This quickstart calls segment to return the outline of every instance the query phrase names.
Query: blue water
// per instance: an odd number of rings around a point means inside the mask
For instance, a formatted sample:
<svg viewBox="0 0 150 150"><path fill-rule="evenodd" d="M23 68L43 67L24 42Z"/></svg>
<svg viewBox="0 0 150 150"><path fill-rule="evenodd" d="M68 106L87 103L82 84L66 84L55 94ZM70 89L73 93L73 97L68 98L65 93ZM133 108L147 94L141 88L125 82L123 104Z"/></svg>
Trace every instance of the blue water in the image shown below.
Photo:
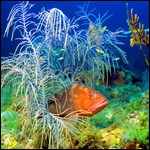
<svg viewBox="0 0 150 150"><path fill-rule="evenodd" d="M108 9L108 15L112 14L114 15L103 24L106 25L109 30L114 31L115 31L120 27L125 30L128 31L128 26L126 21L127 19L126 5L126 1L110 1L106 2L102 1L96 1L94 2L89 2L89 10L96 8L94 12L95 16L96 15L100 13L102 16ZM125 44L119 48L122 48L127 53L127 57L129 61L130 65L124 65L126 68L136 72L140 72L144 71L147 67L143 56L139 48L140 47L136 45L133 47L130 46L130 33L127 38L120 38L120 40ZM31 11L37 13L44 7L47 10L55 7L63 11L64 14L70 19L77 15L74 13L79 10L77 6L78 5L82 5L86 2L78 1L59 1L55 2L51 1L47 2L48 1L43 2L31 1L30 4L35 4ZM145 25L145 29L149 28L149 2L147 1L137 1L129 2L128 0L128 4L129 10L132 8L134 9L134 13L137 13L140 17L139 22L144 24ZM1 4L1 33L3 36L7 23L7 18L11 9L14 5L18 3L17 1L8 1L4 2L4 0ZM11 41L11 33L8 38L1 36L1 41L2 45L1 50L1 55L4 56L8 56L15 51L16 46L19 42L15 40ZM145 45L143 47L147 54L148 54L148 49ZM15 34L15 37L19 37L19 35Z"/></svg>

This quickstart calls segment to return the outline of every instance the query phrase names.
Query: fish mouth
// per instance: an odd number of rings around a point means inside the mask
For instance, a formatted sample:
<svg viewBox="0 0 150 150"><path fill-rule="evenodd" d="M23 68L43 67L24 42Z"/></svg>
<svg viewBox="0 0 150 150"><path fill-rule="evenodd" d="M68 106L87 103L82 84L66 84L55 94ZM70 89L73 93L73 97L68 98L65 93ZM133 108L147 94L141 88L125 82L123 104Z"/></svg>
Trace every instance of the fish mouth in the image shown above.
<svg viewBox="0 0 150 150"><path fill-rule="evenodd" d="M108 104L108 103L107 99L103 99L105 100L98 102L100 103L96 103L90 106L88 110L89 111L93 113L94 114L98 113L100 111L105 108Z"/></svg>

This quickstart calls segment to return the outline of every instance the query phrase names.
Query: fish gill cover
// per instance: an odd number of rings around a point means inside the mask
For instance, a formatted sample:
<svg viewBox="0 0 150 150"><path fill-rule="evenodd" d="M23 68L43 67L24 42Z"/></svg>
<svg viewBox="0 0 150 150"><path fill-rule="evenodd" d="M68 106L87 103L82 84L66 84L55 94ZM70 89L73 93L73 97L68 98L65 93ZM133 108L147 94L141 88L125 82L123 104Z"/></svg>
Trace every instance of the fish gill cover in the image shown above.
<svg viewBox="0 0 150 150"><path fill-rule="evenodd" d="M80 129L75 124L84 124L84 120L78 116L78 117L73 113L64 117L59 116L59 114L54 114L48 111L48 104L52 102L59 108L59 101L56 99L55 94L75 83L80 81L80 72L86 70L90 70L95 74L94 81L90 86L94 87L100 78L106 86L108 83L108 74L115 71L119 66L118 61L120 59L126 64L128 64L126 54L118 45L124 44L117 39L120 37L124 37L122 28L119 28L114 32L110 31L103 23L112 16L107 12L101 16L100 14L96 15L93 14L94 10L88 10L88 4L79 7L79 11L77 12L77 16L72 19L68 18L60 9L54 8L47 10L43 9L37 14L31 11L34 4L30 4L27 0L27 2L20 2L13 7L8 17L8 23L4 34L5 38L11 35L11 40L14 40L16 31L20 33L20 37L15 38L21 42L17 46L13 55L8 57L2 57L1 67L2 73L2 82L1 86L7 86L8 83L13 82L14 90L16 95L22 94L26 97L18 100L19 111L22 116L22 132L27 133L29 137L34 134L41 137L39 147L41 148L44 144L46 139L48 139L48 148L59 148L61 143L68 139L72 142L72 135L78 138L78 134L80 133ZM89 28L83 30L78 28L83 23L88 24ZM81 76L86 76L86 73Z"/></svg>

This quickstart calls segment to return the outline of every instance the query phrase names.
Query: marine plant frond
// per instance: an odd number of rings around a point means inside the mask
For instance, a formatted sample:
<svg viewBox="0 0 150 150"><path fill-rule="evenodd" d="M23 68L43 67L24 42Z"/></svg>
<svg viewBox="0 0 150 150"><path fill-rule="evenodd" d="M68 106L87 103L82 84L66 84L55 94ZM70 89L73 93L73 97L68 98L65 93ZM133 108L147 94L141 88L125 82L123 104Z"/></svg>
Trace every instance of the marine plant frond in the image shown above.
<svg viewBox="0 0 150 150"><path fill-rule="evenodd" d="M47 39L49 36L59 38L57 39L61 40L61 34L64 32L65 33L68 27L68 19L64 13L60 10L56 8L52 8L49 12L44 9L38 14L38 19L41 21L39 21L37 29L42 30L43 30L46 35Z"/></svg>
<svg viewBox="0 0 150 150"><path fill-rule="evenodd" d="M77 13L77 15L81 16L81 19L84 20L88 20L88 23L92 22L90 18L90 17L94 17L92 18L96 19L96 16L93 14L92 14L95 9L95 8L91 10L88 12L89 2L88 3L84 3L84 5L82 6L77 6L79 10L80 11L75 12Z"/></svg>
<svg viewBox="0 0 150 150"><path fill-rule="evenodd" d="M78 128L73 125L74 120L76 124L77 119L73 119L73 117L71 121L69 118L65 118L54 115L46 110L46 109L44 110L45 115L43 115L43 117L39 119L40 115L43 111L43 110L40 109L43 107L39 106L38 113L37 111L34 120L33 118L33 123L31 131L33 132L31 133L38 131L36 132L40 133L38 134L43 136L41 139L41 148L43 144L44 146L44 138L45 140L47 136L48 142L48 148L59 148L59 144L60 146L64 141L68 139L70 142L71 144L72 142L72 136L74 136L79 140L77 136L77 134L79 134L80 133ZM41 130L37 131L38 129L42 129L42 132ZM73 143L72 146L73 148Z"/></svg>
<svg viewBox="0 0 150 150"><path fill-rule="evenodd" d="M86 121L84 121L82 117L78 116L74 113L76 113L75 111L68 114L68 115L62 118L63 117L58 117L58 119L60 119L62 123L66 133L65 133L68 137L72 146L73 149L74 145L72 143L72 136L76 137L77 140L81 142L79 138L78 139L78 135L81 133L81 129L77 126L83 126L84 129L87 125L88 125Z"/></svg>
<svg viewBox="0 0 150 150"><path fill-rule="evenodd" d="M4 36L8 36L9 30L11 26L13 26L12 37L11 35L11 40L13 39L14 33L17 29L18 30L22 33L23 36L29 36L28 29L29 26L34 25L34 26L36 25L33 21L29 20L35 16L35 14L33 13L28 13L28 12L33 6L33 4L29 4L29 2L28 1L24 1L19 4L16 4L11 10L7 19L8 21L8 23L5 31Z"/></svg>
<svg viewBox="0 0 150 150"><path fill-rule="evenodd" d="M12 34L11 39L12 41L14 34L14 32L17 30L19 30L21 37L16 38L16 39L21 41L16 48L14 55L20 52L22 52L25 50L34 51L34 55L38 51L39 47L45 43L45 34L42 30L38 30L37 28L37 24L35 23L36 15L33 13L28 13L28 12L33 6L31 3L30 5L28 1L25 2L21 2L20 4L16 4L12 9L8 17L8 23L5 31L4 36L8 36L9 31L11 26L13 26ZM19 52L18 51L19 49Z"/></svg>
<svg viewBox="0 0 150 150"><path fill-rule="evenodd" d="M113 14L110 14L109 16L106 15L108 14L108 10L107 10L104 15L100 16L100 13L96 21L95 21L95 23L100 23L101 27L102 25L107 19L109 19ZM107 17L106 17L107 16Z"/></svg>

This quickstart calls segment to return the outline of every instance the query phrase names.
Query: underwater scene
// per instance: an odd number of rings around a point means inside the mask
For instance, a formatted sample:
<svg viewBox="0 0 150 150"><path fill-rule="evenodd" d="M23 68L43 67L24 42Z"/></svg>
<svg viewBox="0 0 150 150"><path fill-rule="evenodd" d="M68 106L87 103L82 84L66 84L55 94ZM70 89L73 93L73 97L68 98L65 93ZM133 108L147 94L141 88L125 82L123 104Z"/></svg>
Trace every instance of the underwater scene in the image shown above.
<svg viewBox="0 0 150 150"><path fill-rule="evenodd" d="M102 1L39 1L1 1L1 65L1 149L149 149L149 1L110 1L106 2Z"/></svg>

